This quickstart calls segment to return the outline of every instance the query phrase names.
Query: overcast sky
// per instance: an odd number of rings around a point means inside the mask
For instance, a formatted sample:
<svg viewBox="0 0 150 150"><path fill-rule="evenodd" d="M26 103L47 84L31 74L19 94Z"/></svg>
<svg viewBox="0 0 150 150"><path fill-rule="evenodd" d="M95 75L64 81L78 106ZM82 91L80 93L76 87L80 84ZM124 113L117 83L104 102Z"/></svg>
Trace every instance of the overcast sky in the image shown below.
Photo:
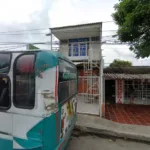
<svg viewBox="0 0 150 150"><path fill-rule="evenodd" d="M111 15L114 10L113 8L114 4L118 2L118 0L0 0L0 32L13 31L21 30L38 29L45 29L51 27L70 25L83 23L112 21ZM111 62L116 58L124 59L125 60L129 60L133 62L133 65L149 65L150 61L150 58L142 59L138 59L140 60L135 59L135 55L130 51L129 52L128 46L122 45L115 46L113 45L103 45L102 47L103 51L103 55L105 60L105 64L109 64ZM48 30L36 30L31 33L31 31L25 32L21 32L21 34L17 32L18 35L15 35L17 33L13 33L14 35L5 35L2 33L0 33L0 42L13 42L11 41L18 42L44 42L49 41L49 37L46 37L44 33L48 33ZM105 30L116 30L117 26L113 23L103 23L103 29L106 32L103 32L103 36L116 34L114 32L108 32ZM42 33L40 34L34 34L35 33Z"/></svg>

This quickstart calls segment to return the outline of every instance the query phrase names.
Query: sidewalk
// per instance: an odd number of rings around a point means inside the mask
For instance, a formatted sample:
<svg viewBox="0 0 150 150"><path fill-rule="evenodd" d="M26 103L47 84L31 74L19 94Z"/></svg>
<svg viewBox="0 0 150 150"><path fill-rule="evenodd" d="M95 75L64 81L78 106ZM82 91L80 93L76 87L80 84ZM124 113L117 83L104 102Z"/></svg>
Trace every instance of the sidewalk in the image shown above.
<svg viewBox="0 0 150 150"><path fill-rule="evenodd" d="M76 129L78 129L84 132L93 133L102 135L111 136L119 138L123 138L135 140L146 142L150 142L150 126L131 125L123 124L116 123L99 117L97 116L86 115L78 114L78 116L76 124Z"/></svg>

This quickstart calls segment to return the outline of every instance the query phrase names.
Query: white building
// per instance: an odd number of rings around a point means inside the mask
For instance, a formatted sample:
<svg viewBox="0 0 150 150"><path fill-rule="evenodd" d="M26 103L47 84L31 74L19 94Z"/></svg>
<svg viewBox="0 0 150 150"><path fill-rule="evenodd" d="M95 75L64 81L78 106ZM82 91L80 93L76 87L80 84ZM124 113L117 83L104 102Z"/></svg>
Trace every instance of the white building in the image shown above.
<svg viewBox="0 0 150 150"><path fill-rule="evenodd" d="M84 103L84 110L81 110L82 112L87 113L93 113L99 115L100 114L101 116L102 112L103 95L102 86L103 66L101 46L102 32L102 24L103 23L99 22L97 23L93 23L76 25L60 27L52 28L50 28L50 34L48 34L51 38L51 42L53 41L52 37L54 36L58 39L60 44L59 47L59 51L64 54L63 55L67 57L74 62L80 62L84 64L84 76L80 77L79 78L79 83L80 81L84 82L84 83L86 87L86 91L85 89L84 91L85 87L82 88L84 88L82 93L80 93L80 96L82 96L83 101L79 100L79 101ZM93 69L94 67L98 67L99 68L99 72L97 75L93 73ZM92 112L92 106L94 111L95 112ZM95 104L93 102L97 101ZM88 111L91 110L91 112ZM97 92L92 92L95 91ZM87 104L87 109L86 107Z"/></svg>

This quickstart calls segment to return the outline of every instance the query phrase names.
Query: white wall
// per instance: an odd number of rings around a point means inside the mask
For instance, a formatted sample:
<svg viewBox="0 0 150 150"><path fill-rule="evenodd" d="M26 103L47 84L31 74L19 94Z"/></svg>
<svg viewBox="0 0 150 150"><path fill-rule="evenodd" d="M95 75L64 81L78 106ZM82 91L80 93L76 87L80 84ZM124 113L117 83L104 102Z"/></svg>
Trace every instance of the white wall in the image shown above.
<svg viewBox="0 0 150 150"><path fill-rule="evenodd" d="M72 57L68 56L69 49L68 44L60 44L60 52L62 52L64 56L68 57L69 59L74 61L81 60L86 60L84 59L88 60L86 59L93 60L100 60L100 56L101 58L100 53L100 44L96 42L95 43L91 42L93 43L89 43L89 56L70 56Z"/></svg>
<svg viewBox="0 0 150 150"><path fill-rule="evenodd" d="M60 52L66 57L68 57L68 53L69 49L68 48L68 44L63 44L61 45L60 46Z"/></svg>
<svg viewBox="0 0 150 150"><path fill-rule="evenodd" d="M100 60L100 44L95 43L91 43L93 44L90 44L89 57L90 61L91 59L94 60Z"/></svg>

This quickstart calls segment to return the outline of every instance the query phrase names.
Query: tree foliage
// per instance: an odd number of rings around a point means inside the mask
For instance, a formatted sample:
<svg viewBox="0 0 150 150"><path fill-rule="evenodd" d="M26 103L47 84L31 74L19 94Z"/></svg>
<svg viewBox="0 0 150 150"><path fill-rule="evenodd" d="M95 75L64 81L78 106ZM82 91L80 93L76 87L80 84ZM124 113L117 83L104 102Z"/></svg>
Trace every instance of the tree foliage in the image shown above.
<svg viewBox="0 0 150 150"><path fill-rule="evenodd" d="M123 42L128 42L130 45L130 50L131 50L135 53L137 58L142 58L150 56L150 0L119 0L119 3L114 6L115 10L115 13L112 14L112 16L114 20L119 27L117 34L118 32L118 35L119 39Z"/></svg>
<svg viewBox="0 0 150 150"><path fill-rule="evenodd" d="M39 48L31 44L29 44L29 50L35 50L39 49Z"/></svg>
<svg viewBox="0 0 150 150"><path fill-rule="evenodd" d="M132 66L132 62L123 60L115 59L110 65L110 67L131 67Z"/></svg>

